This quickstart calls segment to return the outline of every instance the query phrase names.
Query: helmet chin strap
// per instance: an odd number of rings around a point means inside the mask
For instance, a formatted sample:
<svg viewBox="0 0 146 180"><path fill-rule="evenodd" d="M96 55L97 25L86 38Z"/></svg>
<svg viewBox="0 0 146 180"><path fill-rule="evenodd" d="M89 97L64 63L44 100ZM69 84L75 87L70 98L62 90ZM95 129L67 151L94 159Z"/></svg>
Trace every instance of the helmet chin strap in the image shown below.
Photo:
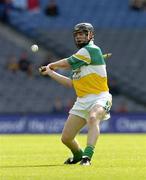
<svg viewBox="0 0 146 180"><path fill-rule="evenodd" d="M88 45L90 41L86 42L77 44L76 42L76 45L79 49L87 45L87 43Z"/></svg>
<svg viewBox="0 0 146 180"><path fill-rule="evenodd" d="M85 41L80 43L77 43L76 41L76 45L79 49L87 45L87 43L88 45L91 40L92 39L90 39L85 39Z"/></svg>

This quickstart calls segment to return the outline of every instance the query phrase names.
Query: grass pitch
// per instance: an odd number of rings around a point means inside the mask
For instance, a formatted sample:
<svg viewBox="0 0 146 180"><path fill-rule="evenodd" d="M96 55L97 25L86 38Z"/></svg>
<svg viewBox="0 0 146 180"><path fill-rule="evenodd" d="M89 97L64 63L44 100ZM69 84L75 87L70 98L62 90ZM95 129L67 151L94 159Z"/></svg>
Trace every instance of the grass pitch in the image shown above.
<svg viewBox="0 0 146 180"><path fill-rule="evenodd" d="M100 137L96 147L96 151L93 158L91 167L90 165L85 167L78 164L74 165L63 165L64 160L70 156L69 150L61 143L60 139L60 135L0 135L0 180L146 180L146 134L137 134L129 135L125 134L121 135L103 134ZM83 147L85 146L86 142L86 135L79 135L78 139Z"/></svg>

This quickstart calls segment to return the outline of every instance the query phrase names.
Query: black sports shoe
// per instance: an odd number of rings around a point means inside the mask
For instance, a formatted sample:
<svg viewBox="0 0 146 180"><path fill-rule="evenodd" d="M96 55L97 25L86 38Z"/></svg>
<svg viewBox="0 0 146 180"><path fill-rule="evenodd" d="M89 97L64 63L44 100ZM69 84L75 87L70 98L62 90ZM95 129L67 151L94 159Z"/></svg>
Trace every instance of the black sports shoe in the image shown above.
<svg viewBox="0 0 146 180"><path fill-rule="evenodd" d="M77 160L76 160L72 157L68 158L64 163L65 164L75 164L79 162L79 160L80 162L82 158Z"/></svg>
<svg viewBox="0 0 146 180"><path fill-rule="evenodd" d="M90 159L87 157L83 157L80 163L80 165L85 165L86 166L91 165Z"/></svg>

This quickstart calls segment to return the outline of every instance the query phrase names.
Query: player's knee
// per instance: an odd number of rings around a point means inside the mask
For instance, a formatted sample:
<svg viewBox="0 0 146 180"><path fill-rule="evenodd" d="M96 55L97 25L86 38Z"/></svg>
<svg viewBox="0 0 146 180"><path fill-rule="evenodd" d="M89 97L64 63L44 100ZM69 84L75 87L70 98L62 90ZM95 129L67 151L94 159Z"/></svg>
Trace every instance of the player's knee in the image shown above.
<svg viewBox="0 0 146 180"><path fill-rule="evenodd" d="M91 126L96 124L97 120L96 116L91 115L89 118L88 123L89 126Z"/></svg>
<svg viewBox="0 0 146 180"><path fill-rule="evenodd" d="M97 110L95 114L95 111L94 113L90 113L89 120L88 121L88 125L91 126L96 126L94 125L98 126L100 122L101 118L102 120L103 115L103 111Z"/></svg>
<svg viewBox="0 0 146 180"><path fill-rule="evenodd" d="M88 129L94 129L92 128L96 129L96 133L99 134L100 134L100 120L99 120L94 116L90 116L89 120L88 121Z"/></svg>
<svg viewBox="0 0 146 180"><path fill-rule="evenodd" d="M95 123L94 122L102 119L105 113L106 112L102 109L104 108L100 108L96 109L96 111L91 111L90 115L90 119L91 123Z"/></svg>
<svg viewBox="0 0 146 180"><path fill-rule="evenodd" d="M72 140L66 135L62 135L61 140L63 144L66 144L70 142Z"/></svg>
<svg viewBox="0 0 146 180"><path fill-rule="evenodd" d="M67 138L66 140L65 136L62 136L61 139L62 143L65 144L66 144Z"/></svg>

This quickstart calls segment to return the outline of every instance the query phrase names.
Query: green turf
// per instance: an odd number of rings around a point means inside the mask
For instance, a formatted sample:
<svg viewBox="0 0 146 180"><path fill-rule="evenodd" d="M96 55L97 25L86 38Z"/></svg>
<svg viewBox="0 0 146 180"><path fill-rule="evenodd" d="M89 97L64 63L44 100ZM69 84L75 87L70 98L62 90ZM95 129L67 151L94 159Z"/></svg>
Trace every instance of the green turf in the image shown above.
<svg viewBox="0 0 146 180"><path fill-rule="evenodd" d="M66 147L61 143L60 139L60 135L0 135L0 180L146 180L146 135L117 135L105 134L101 135L96 147L96 151L93 157L92 165L84 167L78 164L74 165L63 165L64 160L71 154ZM86 143L86 135L80 135L78 139L81 143L84 147Z"/></svg>

